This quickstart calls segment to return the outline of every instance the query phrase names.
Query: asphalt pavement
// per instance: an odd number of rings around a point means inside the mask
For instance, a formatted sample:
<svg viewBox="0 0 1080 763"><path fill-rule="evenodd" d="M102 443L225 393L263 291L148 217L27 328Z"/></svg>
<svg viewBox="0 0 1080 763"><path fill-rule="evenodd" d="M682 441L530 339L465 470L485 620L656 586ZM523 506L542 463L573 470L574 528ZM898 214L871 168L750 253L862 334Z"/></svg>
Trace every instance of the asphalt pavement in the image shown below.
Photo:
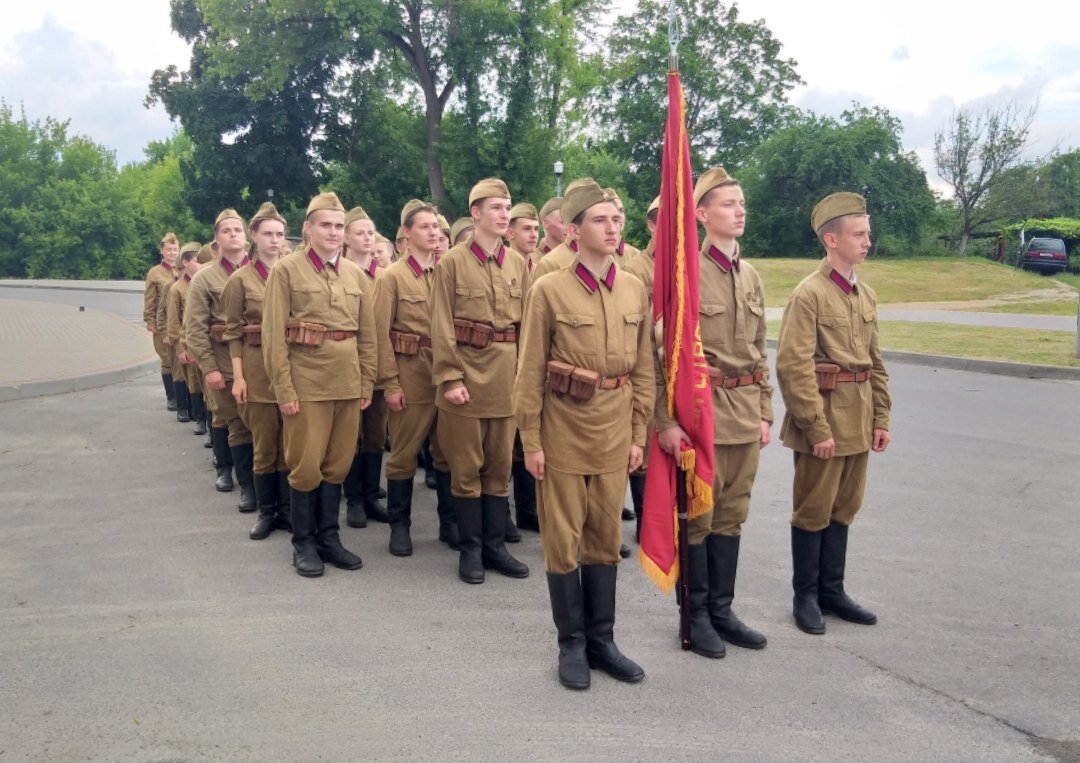
<svg viewBox="0 0 1080 763"><path fill-rule="evenodd" d="M872 458L866 504L851 532L847 590L880 616L877 626L861 627L828 618L828 634L816 637L797 632L790 618L789 512L792 466L790 453L774 443L765 450L744 537L736 610L771 639L762 653L731 648L724 660L709 660L678 650L676 605L649 582L632 559L620 566L617 641L648 673L642 685L622 685L596 673L590 691L571 693L557 684L555 638L537 535L512 548L533 570L524 582L491 575L483 586L466 586L456 578L456 555L437 543L433 495L418 482L413 527L415 554L407 559L388 555L386 526L342 530L344 542L364 557L364 569L303 580L291 569L289 539L278 532L262 543L246 539L253 517L236 512L237 494L217 494L203 441L165 411L159 382L153 376L89 391L0 404L0 490L4 497L0 566L0 760L427 760L1080 761L1080 704L1076 700L1080 621L1076 465L1080 456L1080 383L1021 379L893 364L893 446Z"/></svg>

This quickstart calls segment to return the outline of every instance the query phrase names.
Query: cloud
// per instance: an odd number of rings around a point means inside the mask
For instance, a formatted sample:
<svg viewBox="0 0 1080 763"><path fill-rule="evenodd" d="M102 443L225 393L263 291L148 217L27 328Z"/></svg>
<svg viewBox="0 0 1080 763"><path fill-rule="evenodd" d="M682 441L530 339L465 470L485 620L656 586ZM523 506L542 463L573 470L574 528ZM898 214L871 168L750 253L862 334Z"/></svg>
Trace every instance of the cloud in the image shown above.
<svg viewBox="0 0 1080 763"><path fill-rule="evenodd" d="M148 88L148 73L122 67L113 53L103 44L82 37L47 15L40 28L14 35L0 69L0 96L17 111L21 105L30 119L39 120L48 117L70 121L70 133L83 135L114 150L120 164L143 159L142 149L149 141L166 137L173 129L168 116L159 105L147 111L142 104Z"/></svg>
<svg viewBox="0 0 1080 763"><path fill-rule="evenodd" d="M891 52L891 58L893 61L900 62L910 60L911 54L908 45L902 45Z"/></svg>

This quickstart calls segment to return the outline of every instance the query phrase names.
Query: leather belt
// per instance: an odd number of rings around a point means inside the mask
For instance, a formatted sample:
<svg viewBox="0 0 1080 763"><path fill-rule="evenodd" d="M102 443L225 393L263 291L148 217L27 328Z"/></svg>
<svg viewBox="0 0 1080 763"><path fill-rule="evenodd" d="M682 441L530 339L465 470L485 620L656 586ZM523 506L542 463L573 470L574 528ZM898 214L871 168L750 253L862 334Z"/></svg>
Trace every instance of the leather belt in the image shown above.
<svg viewBox="0 0 1080 763"><path fill-rule="evenodd" d="M858 372L842 371L838 372L836 376L836 381L841 382L861 382L868 381L872 376L872 369L866 369L868 370Z"/></svg>
<svg viewBox="0 0 1080 763"><path fill-rule="evenodd" d="M326 338L336 341L341 341L353 338L357 336L357 331L341 331L331 330L326 332Z"/></svg>
<svg viewBox="0 0 1080 763"><path fill-rule="evenodd" d="M510 329L506 331L495 330L491 340L494 342L511 342L516 343L518 340L518 335L516 329Z"/></svg>
<svg viewBox="0 0 1080 763"><path fill-rule="evenodd" d="M630 378L629 374L622 375L613 377L601 376L597 388L603 390L612 390L620 388L629 383Z"/></svg>
<svg viewBox="0 0 1080 763"><path fill-rule="evenodd" d="M730 389L747 386L759 383L764 377L763 372L755 372L739 376L724 376L720 370L713 367L709 367L708 372L710 383L713 387L719 388Z"/></svg>

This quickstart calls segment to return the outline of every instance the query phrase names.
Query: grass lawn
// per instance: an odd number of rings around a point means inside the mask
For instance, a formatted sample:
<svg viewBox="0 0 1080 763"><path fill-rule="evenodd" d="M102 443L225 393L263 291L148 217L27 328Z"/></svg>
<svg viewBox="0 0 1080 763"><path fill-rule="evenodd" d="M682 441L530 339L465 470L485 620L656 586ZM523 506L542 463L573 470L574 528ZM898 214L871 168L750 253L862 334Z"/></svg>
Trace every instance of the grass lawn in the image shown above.
<svg viewBox="0 0 1080 763"><path fill-rule="evenodd" d="M1003 295L1045 289L1056 284L1045 277L980 258L891 258L871 259L859 267L858 275L869 283L877 293L879 303L956 301L988 299ZM792 289L807 275L814 272L820 262L812 259L759 258L751 261L764 278L767 306L782 306ZM1061 279L1080 288L1080 279L1074 276Z"/></svg>
<svg viewBox="0 0 1080 763"><path fill-rule="evenodd" d="M1074 332L1068 332L967 326L950 324L903 321L881 321L879 329L883 349L907 351L949 356L1050 365L1080 367L1080 359L1075 357L1076 339ZM778 335L780 321L771 319L768 323L768 336L774 338Z"/></svg>
<svg viewBox="0 0 1080 763"><path fill-rule="evenodd" d="M970 308L974 311L1021 314L1056 315L1064 315L1073 316L1077 315L1078 307L1077 299L1069 300L1037 301L1018 302L990 307L982 307Z"/></svg>

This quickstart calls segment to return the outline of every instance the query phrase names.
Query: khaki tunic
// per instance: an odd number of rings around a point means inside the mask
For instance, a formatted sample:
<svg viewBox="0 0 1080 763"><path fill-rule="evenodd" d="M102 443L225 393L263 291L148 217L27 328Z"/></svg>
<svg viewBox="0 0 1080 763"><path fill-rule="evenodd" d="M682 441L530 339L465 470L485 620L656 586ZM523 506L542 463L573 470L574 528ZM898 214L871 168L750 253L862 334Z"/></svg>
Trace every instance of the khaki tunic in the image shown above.
<svg viewBox="0 0 1080 763"><path fill-rule="evenodd" d="M277 400L271 388L269 376L266 371L261 346L254 346L244 341L244 327L262 324L267 279L271 271L256 259L235 271L229 278L222 294L223 308L226 324L224 338L228 346L231 359L240 358L247 387L248 401L252 403L276 404Z"/></svg>
<svg viewBox="0 0 1080 763"><path fill-rule="evenodd" d="M212 324L225 323L226 319L222 297L226 283L233 272L246 263L246 258L236 267L223 258L200 271L192 278L189 288L184 325L187 350L197 361L203 376L218 370L226 380L231 381L233 376L228 343L213 341L210 330Z"/></svg>
<svg viewBox="0 0 1080 763"><path fill-rule="evenodd" d="M374 314L378 338L378 368L377 383L382 386L387 394L404 393L408 404L435 403L435 388L432 377L432 348L422 347L416 356L396 355L390 344L389 331L417 334L423 337L431 338L431 299L434 280L434 267L424 270L414 257L409 256L390 265L376 283L374 293Z"/></svg>
<svg viewBox="0 0 1080 763"><path fill-rule="evenodd" d="M201 375L197 365L187 365L179 364L179 353L187 350L184 338L183 326L187 296L189 289L191 278L186 272L169 290L167 297L167 315L166 319L167 333L173 344L177 357L177 365L173 370L182 374L192 394L202 394Z"/></svg>
<svg viewBox="0 0 1080 763"><path fill-rule="evenodd" d="M636 277L622 272L611 261L599 280L579 262L537 281L529 299L525 321L519 373L514 386L515 417L525 452L545 451L545 476L538 484L538 514L547 571L565 574L581 564L616 564L620 561L621 513L627 482L627 464L631 443L643 447L655 394L651 333L644 287ZM611 377L629 375L630 383L614 390L597 390L590 401L581 401L547 387L547 361L558 360Z"/></svg>
<svg viewBox="0 0 1080 763"><path fill-rule="evenodd" d="M640 250L633 246L627 243L624 239L620 239L614 254L614 260L617 266L621 269L627 267L625 266L640 254Z"/></svg>
<svg viewBox="0 0 1080 763"><path fill-rule="evenodd" d="M158 309L163 300L162 290L167 284L171 284L174 280L172 267L163 262L149 269L145 278L143 319L148 329L156 328L156 317Z"/></svg>
<svg viewBox="0 0 1080 763"><path fill-rule="evenodd" d="M655 394L651 333L644 287L632 274L608 271L600 285L580 262L576 267L561 270L536 283L536 290L531 294L524 329L520 368L513 391L514 413L525 452L544 450L546 464L567 474L598 474L626 468L631 443L644 447ZM611 377L630 374L630 384L613 390L599 390L587 403L546 388L548 360L558 360Z"/></svg>
<svg viewBox="0 0 1080 763"><path fill-rule="evenodd" d="M543 256L540 262L532 272L533 282L546 274L568 267L577 260L577 242L568 239Z"/></svg>
<svg viewBox="0 0 1080 763"><path fill-rule="evenodd" d="M277 402L371 399L373 393L377 354L371 294L366 292L361 269L343 257L338 258L337 267L323 262L312 250L306 255L285 257L273 268L267 283L263 312L262 335L264 361ZM310 352L288 344L285 337L286 325L290 320L321 324L333 331L355 331L358 336L342 341L327 340Z"/></svg>
<svg viewBox="0 0 1080 763"><path fill-rule="evenodd" d="M719 369L724 376L740 376L761 371L763 377L758 384L728 389L717 387L712 388L712 400L715 446L759 442L761 434L761 421L773 421L772 395L767 358L764 289L759 275L748 262L742 261L736 266L706 241L700 252L699 305L699 324L704 355L709 366ZM677 422L667 416L666 385L658 379L656 426L662 432Z"/></svg>
<svg viewBox="0 0 1080 763"><path fill-rule="evenodd" d="M869 451L874 428L888 429L891 405L887 375L879 348L876 294L863 282L849 283L824 260L817 271L806 278L796 287L785 306L777 351L777 377L787 410L782 424L781 435L784 445L802 453L811 453L814 445L833 437L838 457ZM833 362L846 371L873 371L869 382L838 383L835 390L825 395L818 391L814 368L816 362Z"/></svg>
<svg viewBox="0 0 1080 763"><path fill-rule="evenodd" d="M524 301L529 287L530 275L523 259L501 246L497 256L487 257L472 238L452 248L441 258L435 272L432 300L431 332L433 347L433 378L437 387L436 406L459 416L482 418L512 417L511 391L517 360L517 344L510 342L493 342L484 349L456 345L454 318L485 322L502 331L518 327L521 321ZM446 401L444 392L466 385L470 396L469 402L459 406ZM444 440L443 449L448 451L449 445Z"/></svg>
<svg viewBox="0 0 1080 763"><path fill-rule="evenodd" d="M648 300L648 308L646 315L649 325L653 326L653 291L655 263L654 253L655 243L651 239L647 247L628 260L624 269L636 276L642 282L645 287ZM648 467L650 447L646 447L641 468L634 474L640 476L644 475ZM651 436L655 425L651 422L646 442L651 444ZM653 345L655 353L655 334L650 331L653 341Z"/></svg>

